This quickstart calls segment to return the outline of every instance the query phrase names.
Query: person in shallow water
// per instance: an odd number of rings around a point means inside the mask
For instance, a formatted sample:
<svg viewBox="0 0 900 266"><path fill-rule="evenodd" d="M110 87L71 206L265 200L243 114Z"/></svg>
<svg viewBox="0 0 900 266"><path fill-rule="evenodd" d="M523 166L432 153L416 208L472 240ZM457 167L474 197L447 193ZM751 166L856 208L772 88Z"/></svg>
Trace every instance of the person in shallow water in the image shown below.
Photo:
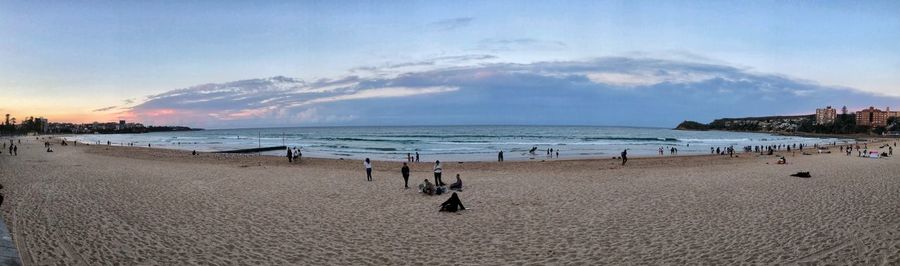
<svg viewBox="0 0 900 266"><path fill-rule="evenodd" d="M454 192L448 200L441 204L441 206L440 211L445 212L455 212L459 210L464 210L466 209L461 202L456 192Z"/></svg>

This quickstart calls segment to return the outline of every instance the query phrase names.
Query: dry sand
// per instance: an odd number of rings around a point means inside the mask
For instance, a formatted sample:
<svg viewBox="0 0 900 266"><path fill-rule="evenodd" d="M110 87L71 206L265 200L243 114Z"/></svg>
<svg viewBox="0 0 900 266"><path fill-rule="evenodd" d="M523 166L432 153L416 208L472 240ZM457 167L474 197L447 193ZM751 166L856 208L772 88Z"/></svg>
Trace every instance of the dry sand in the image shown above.
<svg viewBox="0 0 900 266"><path fill-rule="evenodd" d="M782 264L900 264L900 159L867 159L839 154L787 155L789 165L774 165L775 157L740 154L740 159L723 156L693 156L631 159L625 168L612 160L595 160L463 163L445 162L445 183L460 173L466 185L459 197L471 209L457 213L438 213L438 204L449 196L423 196L414 189L403 190L397 162L375 162L374 182L367 182L360 161L309 159L292 165L277 157L205 154L191 156L189 152L141 148L94 146L54 146L56 153L44 153L41 143L29 138L20 146L18 158L0 154L0 178L7 199L1 208L25 264L154 264L171 265L194 264L423 264ZM412 186L431 176L430 163L413 164ZM787 176L798 171L811 171L814 178L804 179Z"/></svg>

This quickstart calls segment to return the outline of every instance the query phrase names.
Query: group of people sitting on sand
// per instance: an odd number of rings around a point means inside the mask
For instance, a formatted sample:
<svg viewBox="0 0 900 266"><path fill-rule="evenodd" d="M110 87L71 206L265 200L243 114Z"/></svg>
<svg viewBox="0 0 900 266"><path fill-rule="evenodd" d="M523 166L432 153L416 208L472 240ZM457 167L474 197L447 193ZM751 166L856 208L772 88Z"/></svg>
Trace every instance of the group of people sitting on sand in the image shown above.
<svg viewBox="0 0 900 266"><path fill-rule="evenodd" d="M463 188L463 183L459 174L456 174L456 181L448 186L442 180L443 167L440 161L438 159L433 167L434 179L433 183L427 179L424 179L422 183L418 185L418 191L426 195L441 195L450 191L453 190L461 192ZM456 192L453 192L451 198L441 204L441 211L456 212L454 211L466 209L464 208ZM365 169L366 177L367 181L373 181L372 176L373 165L372 162L368 157L363 160L363 165ZM404 180L404 188L409 188L408 184L410 173L410 169L407 163L405 161L402 165L400 172Z"/></svg>
<svg viewBox="0 0 900 266"><path fill-rule="evenodd" d="M427 195L440 195L449 191L450 190L462 191L462 183L459 173L456 176L456 181L448 186L444 183L433 183L426 179L423 180L423 183L419 184L419 192L423 193Z"/></svg>

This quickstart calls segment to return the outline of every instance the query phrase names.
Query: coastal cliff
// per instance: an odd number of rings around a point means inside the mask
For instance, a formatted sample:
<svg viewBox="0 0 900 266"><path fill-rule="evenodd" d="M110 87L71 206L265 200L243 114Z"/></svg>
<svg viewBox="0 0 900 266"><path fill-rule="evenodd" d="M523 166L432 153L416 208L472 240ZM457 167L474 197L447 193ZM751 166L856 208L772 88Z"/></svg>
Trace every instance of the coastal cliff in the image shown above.
<svg viewBox="0 0 900 266"><path fill-rule="evenodd" d="M874 127L857 125L853 116L849 115L838 115L837 119L832 123L826 124L815 124L815 115L798 115L796 116L777 116L734 118L722 118L714 120L708 124L704 124L696 121L685 121L679 124L675 129L678 130L716 130L729 131L752 132L782 133L793 134L807 133L818 134L871 134L880 135L885 132L900 130L900 122L896 119L890 119L888 125L883 127Z"/></svg>

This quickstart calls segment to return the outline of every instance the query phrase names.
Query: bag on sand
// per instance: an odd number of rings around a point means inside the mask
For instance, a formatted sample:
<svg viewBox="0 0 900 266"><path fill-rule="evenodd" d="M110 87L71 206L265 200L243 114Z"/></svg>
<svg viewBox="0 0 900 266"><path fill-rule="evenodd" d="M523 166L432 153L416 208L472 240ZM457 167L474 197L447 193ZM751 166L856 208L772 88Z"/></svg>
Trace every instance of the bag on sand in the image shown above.
<svg viewBox="0 0 900 266"><path fill-rule="evenodd" d="M792 176L804 178L810 178L811 176L809 172L798 172L795 174L790 175Z"/></svg>

